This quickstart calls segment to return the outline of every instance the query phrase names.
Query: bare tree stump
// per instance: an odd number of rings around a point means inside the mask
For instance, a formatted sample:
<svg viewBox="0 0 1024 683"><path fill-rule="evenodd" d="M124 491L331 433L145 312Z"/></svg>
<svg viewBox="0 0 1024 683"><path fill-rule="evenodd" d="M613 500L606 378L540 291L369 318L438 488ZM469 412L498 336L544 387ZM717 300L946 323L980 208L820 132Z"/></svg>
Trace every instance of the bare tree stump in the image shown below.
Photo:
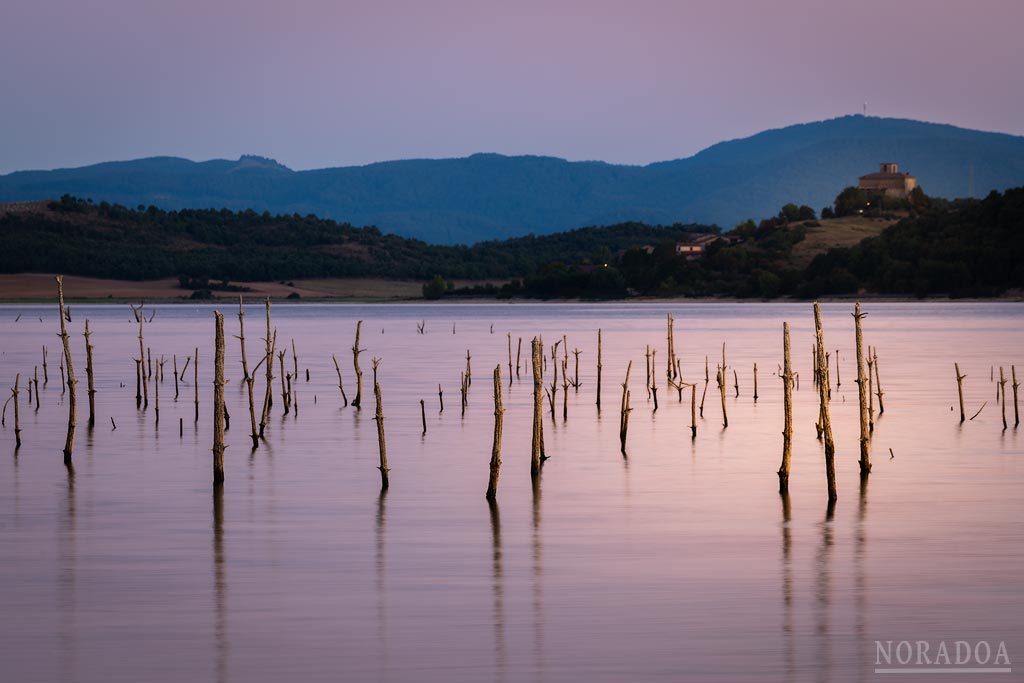
<svg viewBox="0 0 1024 683"><path fill-rule="evenodd" d="M503 424L504 407L502 402L501 373L500 365L497 365L494 371L494 433L492 447L492 452L489 469L489 481L486 496L487 500L494 500L496 496L501 460L500 456Z"/></svg>
<svg viewBox="0 0 1024 683"><path fill-rule="evenodd" d="M273 368L273 359L276 346L276 330L271 334L271 304L269 298L265 298L265 304L266 326L265 349L264 359L266 384L263 405L259 427L259 437L264 438L265 428L268 422L270 409L272 404Z"/></svg>
<svg viewBox="0 0 1024 683"><path fill-rule="evenodd" d="M215 322L215 347L213 413L213 478L215 485L224 481L225 423L225 406L224 389L225 383L224 360L225 349L224 330L224 315L214 310Z"/></svg>
<svg viewBox="0 0 1024 683"><path fill-rule="evenodd" d="M533 424L531 450L531 476L535 478L539 475L542 458L543 420L542 365L543 359L542 342L535 336L531 342L531 357L533 376Z"/></svg>
<svg viewBox="0 0 1024 683"><path fill-rule="evenodd" d="M516 376L518 380L520 373L520 362L522 342L522 337L518 337L518 343L516 357Z"/></svg>
<svg viewBox="0 0 1024 683"><path fill-rule="evenodd" d="M12 397L14 404L14 428L16 447L16 452L22 444L21 435L19 405L19 387L20 373L17 374L14 386L12 390Z"/></svg>
<svg viewBox="0 0 1024 683"><path fill-rule="evenodd" d="M1001 405L1002 417L1003 431L1007 431L1006 404L1006 393L1005 388L1006 380L1002 366L1000 366L999 386L1002 397Z"/></svg>
<svg viewBox="0 0 1024 683"><path fill-rule="evenodd" d="M884 413L884 407L883 398L884 394L880 380L879 369L879 364L877 352L877 347L875 347L873 357L875 372L875 377L876 395L878 399L879 411L879 417Z"/></svg>
<svg viewBox="0 0 1024 683"><path fill-rule="evenodd" d="M343 407L347 407L349 404L347 397L344 390L342 378L339 365L336 358L332 353L332 360L334 364L338 378L338 386L342 396L344 404Z"/></svg>
<svg viewBox="0 0 1024 683"><path fill-rule="evenodd" d="M378 468L381 475L381 485L383 491L389 488L389 471L387 457L384 424L384 416L382 406L382 398L381 389L379 383L374 382L374 391L376 407L374 419L377 425L378 442L380 463Z"/></svg>
<svg viewBox="0 0 1024 683"><path fill-rule="evenodd" d="M259 444L259 434L255 415L254 392L255 373L258 368L259 362L250 374L245 347L244 324L244 310L242 297L239 296L239 310L238 314L240 330L239 338L240 342L241 363L243 368L243 381L246 386L250 419L252 446L253 450L257 449ZM174 365L176 389L177 395L177 367L175 358Z"/></svg>
<svg viewBox="0 0 1024 683"><path fill-rule="evenodd" d="M754 390L753 397L755 404L758 399L758 393L757 370L757 365L756 361L753 365L753 376Z"/></svg>
<svg viewBox="0 0 1024 683"><path fill-rule="evenodd" d="M89 406L89 420L88 425L90 429L94 427L95 423L95 398L94 377L93 354L93 346L90 341L89 319L86 319L84 336L86 344L86 357L87 363L86 367L87 381L87 390Z"/></svg>
<svg viewBox="0 0 1024 683"><path fill-rule="evenodd" d="M718 382L720 389L723 418L723 428L728 428L728 422L726 400L726 372L724 366L718 370Z"/></svg>
<svg viewBox="0 0 1024 683"><path fill-rule="evenodd" d="M363 374L359 364L359 354L365 350L359 348L361 326L363 321L359 320L357 324L355 339L352 349L353 355L353 363L356 376L357 392L355 399L351 403L354 408L361 409L362 383ZM386 473L382 473L386 477Z"/></svg>
<svg viewBox="0 0 1024 683"><path fill-rule="evenodd" d="M647 344L645 353L646 371L645 386L648 398L649 400L651 397L651 362L652 356L650 346Z"/></svg>
<svg viewBox="0 0 1024 683"><path fill-rule="evenodd" d="M47 354L47 349L44 344L42 347L42 365L44 373L44 385L48 385L48 377Z"/></svg>
<svg viewBox="0 0 1024 683"><path fill-rule="evenodd" d="M820 309L819 303L815 302L814 309L815 329L816 333L818 366L820 370L819 398L822 427L824 438L824 447L828 495L828 501L833 502L837 499L835 475L835 449L830 419L829 404L829 389L830 381L828 376L829 368L826 358Z"/></svg>
<svg viewBox="0 0 1024 683"><path fill-rule="evenodd" d="M1015 365L1011 365L1012 379L1012 384L1014 407L1014 412L1015 420L1014 424L1015 428L1019 425L1018 391L1019 384L1016 378Z"/></svg>
<svg viewBox="0 0 1024 683"><path fill-rule="evenodd" d="M735 397L738 398L740 393L738 383L738 375L736 370L734 368L734 381L735 393Z"/></svg>
<svg viewBox="0 0 1024 683"><path fill-rule="evenodd" d="M962 423L966 420L962 385L962 381L966 378L966 375L961 375L959 370L958 363L954 363L955 370L958 389L958 393L960 414L960 422Z"/></svg>
<svg viewBox="0 0 1024 683"><path fill-rule="evenodd" d="M857 365L857 377L859 408L860 438L860 471L862 476L867 475L871 470L869 447L870 435L867 394L868 389L865 374L865 364L863 354L862 320L867 314L861 312L860 302L856 302L853 315L855 323L855 337ZM838 379L839 366L837 349L836 356L837 378L837 387L839 386Z"/></svg>
<svg viewBox="0 0 1024 683"><path fill-rule="evenodd" d="M69 335L66 326L66 317L62 281L62 275L58 275L56 279L58 290L60 321L60 335L64 352L64 361L67 368L67 382L69 393L69 410L67 434L63 453L65 466L73 474L72 458L77 419L77 394L76 390L77 384L73 367Z"/></svg>
<svg viewBox="0 0 1024 683"><path fill-rule="evenodd" d="M835 363L837 378L837 382L836 384L837 388L841 386L840 370L839 365L839 351L840 350L836 349L835 356Z"/></svg>
<svg viewBox="0 0 1024 683"><path fill-rule="evenodd" d="M141 375L143 395L143 407L148 409L148 380L145 367L146 351L144 341L144 332L143 328L145 320L141 313L138 315L139 329L139 342L141 371Z"/></svg>
<svg viewBox="0 0 1024 683"><path fill-rule="evenodd" d="M422 431L422 435L425 436L427 432L427 427L425 413L425 403L423 399L420 399L421 411Z"/></svg>
<svg viewBox="0 0 1024 683"><path fill-rule="evenodd" d="M283 414L285 415L289 414L290 407L289 404L289 397L286 386L286 376L284 364L284 359L286 355L287 351L281 351L277 353L279 361L281 374L280 378L283 409Z"/></svg>
<svg viewBox="0 0 1024 683"><path fill-rule="evenodd" d="M622 454L626 456L626 446L628 430L628 422L629 414L632 410L630 404L629 379L632 361L630 361L627 366L627 370L624 381L622 384L622 396L620 404L620 446Z"/></svg>
<svg viewBox="0 0 1024 683"><path fill-rule="evenodd" d="M443 413L444 408L443 399L443 391L440 383L438 384L439 410L439 414Z"/></svg>
<svg viewBox="0 0 1024 683"><path fill-rule="evenodd" d="M690 383L691 393L691 438L695 439L697 435L696 414L696 402L695 398L696 388L696 383Z"/></svg>
<svg viewBox="0 0 1024 683"><path fill-rule="evenodd" d="M865 360L867 365L867 370L868 392L867 390L868 400L869 432L873 432L874 424L874 404L873 371L872 347L868 345L868 349Z"/></svg>
<svg viewBox="0 0 1024 683"><path fill-rule="evenodd" d="M787 494L791 463L793 430L793 401L792 397L793 385L793 376L791 358L790 338L788 322L783 322L783 351L784 355L782 379L784 392L784 418L782 463L778 472L780 491L783 495Z"/></svg>
<svg viewBox="0 0 1024 683"><path fill-rule="evenodd" d="M709 375L708 356L706 355L704 389L703 387L702 398L699 411L701 419L703 419L703 412L706 396L707 391L709 384Z"/></svg>
<svg viewBox="0 0 1024 683"><path fill-rule="evenodd" d="M596 404L598 411L600 411L601 403L601 387L602 365L602 347L601 330L599 327L598 332L597 361L597 379Z"/></svg>
<svg viewBox="0 0 1024 683"><path fill-rule="evenodd" d="M160 383L158 381L154 383L155 397L155 406L154 415L155 419L154 424L155 428L159 428L159 387Z"/></svg>
<svg viewBox="0 0 1024 683"><path fill-rule="evenodd" d="M194 378L194 424L198 425L199 417L199 394L198 371L198 362L199 348L196 347L194 356L195 360L193 364Z"/></svg>
<svg viewBox="0 0 1024 683"><path fill-rule="evenodd" d="M293 367L294 371L293 375L296 385L299 383L299 370L296 349L294 339L291 340L293 363ZM290 383L289 386L289 402L293 409L293 414L297 417L298 412L297 387L293 390Z"/></svg>

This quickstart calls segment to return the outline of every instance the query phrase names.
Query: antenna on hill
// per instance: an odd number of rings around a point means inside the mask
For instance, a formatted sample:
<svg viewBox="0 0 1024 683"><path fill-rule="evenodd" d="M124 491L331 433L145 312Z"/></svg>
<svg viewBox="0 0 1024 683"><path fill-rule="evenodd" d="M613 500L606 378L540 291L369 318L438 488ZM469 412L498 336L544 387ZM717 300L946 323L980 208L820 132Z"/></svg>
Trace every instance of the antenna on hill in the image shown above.
<svg viewBox="0 0 1024 683"><path fill-rule="evenodd" d="M866 100L863 104L863 115L867 117L867 113L868 107Z"/></svg>

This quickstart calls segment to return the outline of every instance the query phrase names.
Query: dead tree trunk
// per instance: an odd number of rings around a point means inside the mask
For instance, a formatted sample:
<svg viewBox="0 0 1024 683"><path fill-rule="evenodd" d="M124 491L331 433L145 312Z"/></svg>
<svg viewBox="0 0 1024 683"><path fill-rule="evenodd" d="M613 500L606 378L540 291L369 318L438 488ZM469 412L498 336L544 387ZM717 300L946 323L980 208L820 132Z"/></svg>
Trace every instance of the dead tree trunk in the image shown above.
<svg viewBox="0 0 1024 683"><path fill-rule="evenodd" d="M159 381L154 382L155 398L155 408L154 412L155 420L154 424L157 429L159 426Z"/></svg>
<svg viewBox="0 0 1024 683"><path fill-rule="evenodd" d="M829 404L829 388L828 366L824 344L820 308L819 304L814 302L814 313L817 347L818 366L820 370L819 400L823 434L828 496L828 501L833 502L837 499L835 475L835 449L830 419Z"/></svg>
<svg viewBox="0 0 1024 683"><path fill-rule="evenodd" d="M504 410L502 401L501 372L499 364L494 371L494 432L489 472L489 481L486 496L487 500L494 500L496 497L501 461L500 455L503 425L503 418Z"/></svg>
<svg viewBox="0 0 1024 683"><path fill-rule="evenodd" d="M1006 395L1005 386L1007 381L1005 377L1003 368L1001 365L1000 367L999 386L1002 397L1001 405L1002 413L1002 417L1003 431L1006 431L1007 427L1006 408Z"/></svg>
<svg viewBox="0 0 1024 683"><path fill-rule="evenodd" d="M16 444L16 452L22 444L20 435L21 433L19 407L19 388L20 372L16 377L14 388L12 390L12 397L14 404L14 429Z"/></svg>
<svg viewBox="0 0 1024 683"><path fill-rule="evenodd" d="M961 375L959 370L958 363L954 363L956 377L958 388L958 392L960 415L960 422L962 423L966 420L962 385L962 381L966 378L966 375Z"/></svg>
<svg viewBox="0 0 1024 683"><path fill-rule="evenodd" d="M718 371L718 382L720 389L722 410L723 414L723 428L728 428L728 422L726 400L726 372L724 367Z"/></svg>
<svg viewBox="0 0 1024 683"><path fill-rule="evenodd" d="M142 398L141 392L142 372L142 359L133 359L136 364L136 399L137 409L141 408Z"/></svg>
<svg viewBox="0 0 1024 683"><path fill-rule="evenodd" d="M342 378L339 365L336 358L332 353L332 360L333 360L338 378L338 384L344 403L343 407L347 407L349 404L347 397L344 390Z"/></svg>
<svg viewBox="0 0 1024 683"><path fill-rule="evenodd" d="M86 357L87 363L86 367L87 379L87 390L89 406L89 420L88 425L90 429L94 427L95 421L95 400L94 377L93 354L93 346L90 341L90 337L89 320L86 318L84 335L86 344Z"/></svg>
<svg viewBox="0 0 1024 683"><path fill-rule="evenodd" d="M359 364L359 354L365 349L360 349L359 345L362 320L358 320L355 339L352 349L353 355L353 363L356 376L357 388L357 393L355 398L352 402L352 406L361 410L362 380L363 374ZM386 472L381 474L386 478Z"/></svg>
<svg viewBox="0 0 1024 683"><path fill-rule="evenodd" d="M144 342L144 333L143 329L144 319L140 312L138 316L139 328L139 340L141 373L143 396L143 407L148 409L148 379L145 366L146 352Z"/></svg>
<svg viewBox="0 0 1024 683"><path fill-rule="evenodd" d="M199 417L199 394L198 371L198 360L199 348L196 346L193 366L194 374L194 423L198 425Z"/></svg>
<svg viewBox="0 0 1024 683"><path fill-rule="evenodd" d="M176 360L176 353L173 357L173 367L175 387L175 403L179 397L179 375L178 368Z"/></svg>
<svg viewBox="0 0 1024 683"><path fill-rule="evenodd" d="M1018 390L1019 384L1016 378L1015 365L1011 365L1012 379L1012 383L1014 406L1014 412L1015 420L1014 424L1015 428L1019 425Z"/></svg>
<svg viewBox="0 0 1024 683"><path fill-rule="evenodd" d="M757 366L756 361L753 365L753 372L754 392L753 397L755 404L758 399L758 394L757 371Z"/></svg>
<svg viewBox="0 0 1024 683"><path fill-rule="evenodd" d="M542 372L543 352L540 339L534 337L531 342L531 357L533 376L533 402L534 406L531 453L531 476L536 478L539 474L543 455L542 449L543 417L543 384Z"/></svg>
<svg viewBox="0 0 1024 683"><path fill-rule="evenodd" d="M626 445L628 429L628 422L629 414L632 410L630 406L629 378L632 361L630 361L627 366L627 370L624 381L622 384L622 396L620 404L620 446L622 454L626 456Z"/></svg>
<svg viewBox="0 0 1024 683"><path fill-rule="evenodd" d="M422 431L422 435L425 436L427 432L427 429L425 413L425 401L422 399L420 399L421 411Z"/></svg>
<svg viewBox="0 0 1024 683"><path fill-rule="evenodd" d="M298 410L297 392L298 394L297 386L299 382L299 370L296 349L294 339L291 340L294 372L292 376L296 384L294 390L289 382L289 403L292 407L294 414L297 418Z"/></svg>
<svg viewBox="0 0 1024 683"><path fill-rule="evenodd" d="M709 383L709 359L706 354L705 365L705 381L704 388L702 394L702 399L699 410L700 416L703 420L703 412L706 395Z"/></svg>
<svg viewBox="0 0 1024 683"><path fill-rule="evenodd" d="M224 481L225 423L225 406L224 389L225 383L224 360L225 349L224 330L224 315L214 310L215 322L215 346L213 416L214 427L213 448L213 479L215 485Z"/></svg>
<svg viewBox="0 0 1024 683"><path fill-rule="evenodd" d="M872 356L872 347L868 345L868 349L865 360L867 365L868 397L869 432L873 433L874 423L874 392L873 370L874 368Z"/></svg>
<svg viewBox="0 0 1024 683"><path fill-rule="evenodd" d="M646 371L645 388L646 388L648 399L651 399L651 360L652 356L649 344L645 350Z"/></svg>
<svg viewBox="0 0 1024 683"><path fill-rule="evenodd" d="M574 379L571 383L574 388L574 392L578 393L580 385L579 376L579 356L581 352L577 347L573 351L575 368L574 371Z"/></svg>
<svg viewBox="0 0 1024 683"><path fill-rule="evenodd" d="M243 380L247 388L247 392L251 430L251 435L254 450L258 448L258 430L255 416L254 395L254 383L255 379L254 374L259 365L254 368L252 373L249 372L245 347L244 324L244 313L242 297L240 295L239 300L239 310L238 314L240 329L240 336L239 334L240 345L241 361L243 369ZM175 357L174 364L176 391L177 395L177 366Z"/></svg>
<svg viewBox="0 0 1024 683"><path fill-rule="evenodd" d="M697 434L696 415L696 402L695 397L696 387L696 383L690 383L691 391L691 430L692 434L690 438L695 439Z"/></svg>
<svg viewBox="0 0 1024 683"><path fill-rule="evenodd" d="M879 409L879 415L881 416L884 412L883 394L882 387L880 382L879 367L877 352L877 347L875 347L873 356L875 371L875 375L876 395L878 399Z"/></svg>
<svg viewBox="0 0 1024 683"><path fill-rule="evenodd" d="M734 368L734 381L735 393L735 397L738 398L740 393L739 391L738 380L738 375L736 370Z"/></svg>
<svg viewBox="0 0 1024 683"><path fill-rule="evenodd" d="M286 355L286 351L277 352L280 365L281 377L280 375L283 410L283 414L285 415L289 414L290 407L289 404L289 397L286 386L286 379L285 374L284 359Z"/></svg>
<svg viewBox="0 0 1024 683"><path fill-rule="evenodd" d="M266 313L266 324L265 353L264 360L266 368L266 387L264 397L263 407L259 427L259 437L263 439L265 432L265 428L269 418L269 413L272 402L272 385L274 377L272 373L274 352L276 348L276 329L271 335L270 310L270 301L268 297L265 301Z"/></svg>
<svg viewBox="0 0 1024 683"><path fill-rule="evenodd" d="M783 346L784 360L782 377L784 393L784 418L782 463L778 471L780 491L784 495L788 493L788 485L791 461L793 430L793 408L792 404L793 376L791 358L790 338L788 322L783 322Z"/></svg>
<svg viewBox="0 0 1024 683"><path fill-rule="evenodd" d="M72 458L77 419L77 382L74 372L71 353L70 338L66 328L65 308L62 281L62 276L58 275L56 279L58 290L60 321L60 337L62 341L64 356L64 361L67 368L67 383L69 391L69 410L67 436L63 453L64 457L64 462L69 471L73 473Z"/></svg>
<svg viewBox="0 0 1024 683"><path fill-rule="evenodd" d="M244 323L244 309L242 296L240 294L238 302L238 316L240 329L240 333L238 337L240 344L241 361L243 369L243 382L248 382L249 376L245 346Z"/></svg>
<svg viewBox="0 0 1024 683"><path fill-rule="evenodd" d="M376 407L374 420L376 421L377 427L380 463L378 468L381 474L381 485L383 491L389 488L389 471L387 459L384 425L384 416L382 406L382 398L381 389L379 383L374 382L374 391Z"/></svg>
<svg viewBox="0 0 1024 683"><path fill-rule="evenodd" d="M861 312L860 302L856 302L853 315L855 322L855 335L857 366L857 378L859 406L860 438L860 471L862 476L867 475L871 470L869 447L870 436L867 401L867 387L865 373L865 365L863 355L862 320L867 314ZM836 354L837 376L838 374L838 349Z"/></svg>
<svg viewBox="0 0 1024 683"><path fill-rule="evenodd" d="M518 380L520 373L520 361L521 355L522 337L518 337L518 343L516 357L516 376Z"/></svg>
<svg viewBox="0 0 1024 683"><path fill-rule="evenodd" d="M47 355L47 349L45 345L43 345L42 350L42 364L44 372L44 385L48 384L48 378Z"/></svg>
<svg viewBox="0 0 1024 683"><path fill-rule="evenodd" d="M839 350L837 349L835 353L835 362L837 377L837 385L836 383L837 388L841 386L840 370L839 365Z"/></svg>
<svg viewBox="0 0 1024 683"><path fill-rule="evenodd" d="M601 386L602 364L602 349L601 330L599 327L598 334L597 359L597 379L596 404L598 411L600 411L601 403Z"/></svg>
<svg viewBox="0 0 1024 683"><path fill-rule="evenodd" d="M439 408L439 414L443 413L444 406L443 403L443 392L441 384L439 382L438 386Z"/></svg>

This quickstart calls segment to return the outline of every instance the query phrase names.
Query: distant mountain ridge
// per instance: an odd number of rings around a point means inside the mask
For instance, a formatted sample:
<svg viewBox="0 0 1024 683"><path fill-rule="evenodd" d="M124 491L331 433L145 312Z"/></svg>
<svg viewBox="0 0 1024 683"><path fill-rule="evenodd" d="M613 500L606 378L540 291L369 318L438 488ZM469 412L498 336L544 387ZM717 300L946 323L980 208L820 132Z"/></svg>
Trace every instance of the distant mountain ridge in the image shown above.
<svg viewBox="0 0 1024 683"><path fill-rule="evenodd" d="M876 170L878 163L891 160L915 175L926 193L949 198L981 195L1024 184L1024 137L902 119L850 116L765 131L750 137L718 143L690 157L640 166L617 165L594 161L572 162L553 157L482 154L450 159L416 159L295 172L271 159L256 156L198 162L168 156L104 163L79 168L16 172L0 177L0 202L55 198L66 193L131 206L152 204L164 208L222 208L316 215L437 243L471 243L532 233L543 234L585 226L637 221L654 224L707 223L729 228L745 219L774 215L784 203L794 202L820 209L861 175Z"/></svg>

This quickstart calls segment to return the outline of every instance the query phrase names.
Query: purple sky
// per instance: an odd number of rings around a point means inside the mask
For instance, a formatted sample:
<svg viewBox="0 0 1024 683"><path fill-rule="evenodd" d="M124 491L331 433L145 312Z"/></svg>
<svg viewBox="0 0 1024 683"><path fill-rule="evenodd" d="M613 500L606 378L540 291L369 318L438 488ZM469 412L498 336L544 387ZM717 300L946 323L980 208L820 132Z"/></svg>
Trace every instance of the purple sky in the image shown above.
<svg viewBox="0 0 1024 683"><path fill-rule="evenodd" d="M921 119L1024 135L1024 75L1024 1L939 2L934 0L745 0L687 1L519 0L13 0L4 3L0 34L0 173L156 155L232 159L244 153L268 155L296 169L356 164L396 158L460 156L480 151L639 163L688 156L713 143L781 126L859 112L867 100L869 114Z"/></svg>

